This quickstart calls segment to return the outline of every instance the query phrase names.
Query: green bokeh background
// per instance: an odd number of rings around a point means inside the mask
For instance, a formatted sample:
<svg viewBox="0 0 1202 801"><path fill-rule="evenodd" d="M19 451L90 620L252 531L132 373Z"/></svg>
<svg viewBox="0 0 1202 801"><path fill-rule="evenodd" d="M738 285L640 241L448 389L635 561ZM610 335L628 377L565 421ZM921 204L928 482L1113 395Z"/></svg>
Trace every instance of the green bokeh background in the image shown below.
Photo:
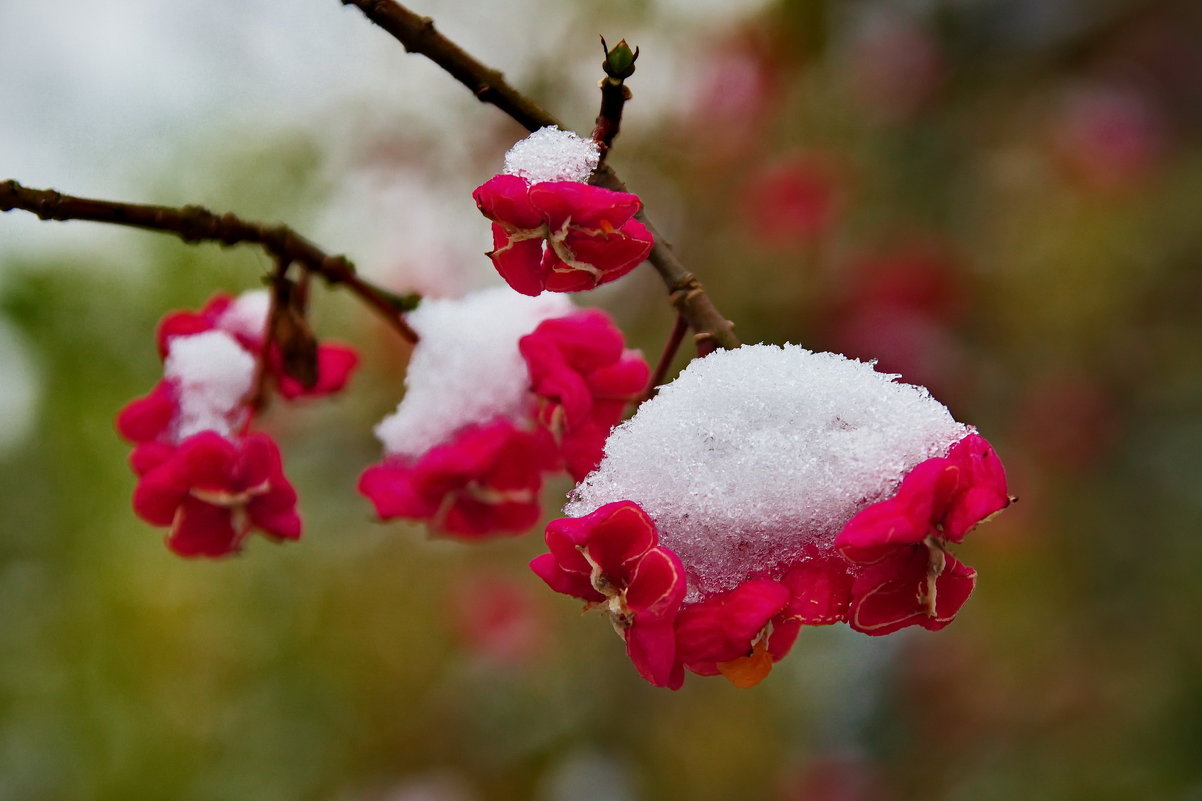
<svg viewBox="0 0 1202 801"><path fill-rule="evenodd" d="M840 327L872 287L857 266L868 253L887 264L923 242L958 310L929 314L931 371L956 417L975 423L1004 456L1019 504L970 538L958 553L981 573L977 591L951 628L875 639L839 629L804 631L791 657L753 691L693 678L676 694L645 685L602 620L544 589L525 568L540 534L475 546L429 540L418 526L374 524L354 479L379 453L369 429L399 398L405 349L346 295L319 294L313 314L320 334L359 345L363 369L342 398L270 411L263 425L279 437L307 524L304 540L284 547L253 540L243 556L214 563L176 559L128 508L134 481L111 423L117 408L150 388L160 372L151 331L166 309L199 307L214 290L252 288L268 265L263 256L124 231L83 259L77 249L1 258L0 312L26 339L42 383L35 428L0 463L0 799L360 800L645 799L825 801L871 799L1196 799L1202 796L1202 285L1202 67L1197 9L1185 2L1063 4L1058 15L1035 14L1036 3L779 2L681 42L656 4L582 5L579 37L561 43L564 54L592 45L595 28L646 30L688 55L676 88L702 100L673 112L638 107L639 83L613 160L745 339L837 347ZM171 172L147 177L144 200L204 204L303 228L330 197L330 145L300 126L240 140L192 133ZM800 151L832 165L837 210L816 235L769 237L748 193L753 175ZM649 270L598 295L637 346L657 354L673 318ZM429 164L432 182L459 182L466 216L447 224L448 238L475 222L468 197L520 132L493 109L464 103L460 125L481 128L496 145L454 171ZM517 594L523 646L515 657L464 631L498 584ZM1085 86L1136 100L1092 133L1095 151L1066 135L1066 109ZM531 91L587 132L594 88L570 79L550 59ZM764 77L763 103L741 106L713 88L742 68ZM867 21L905 35L882 55L857 44ZM429 142L398 129L393 157L420 168ZM891 353L889 329L868 331L861 358ZM905 64L925 47L935 54L931 73ZM546 489L548 517L569 486Z"/></svg>

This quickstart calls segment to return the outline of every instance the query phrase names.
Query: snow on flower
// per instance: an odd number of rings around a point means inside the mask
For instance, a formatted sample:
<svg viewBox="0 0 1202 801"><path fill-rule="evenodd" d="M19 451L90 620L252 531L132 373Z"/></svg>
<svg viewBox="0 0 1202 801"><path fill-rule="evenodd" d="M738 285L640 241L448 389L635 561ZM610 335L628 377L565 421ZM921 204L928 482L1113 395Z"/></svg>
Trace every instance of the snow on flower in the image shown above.
<svg viewBox="0 0 1202 801"><path fill-rule="evenodd" d="M167 315L158 326L157 337L161 357L166 357L171 340L177 337L194 335L208 331L221 331L232 337L251 355L257 356L262 349L269 308L269 294L266 290L247 291L236 298L220 293L211 298L199 311L180 311ZM283 357L277 344L272 343L268 350L266 368L281 395L289 400L299 397L317 397L335 393L344 388L358 362L358 356L352 348L340 344L323 342L317 346L317 377L313 386L305 386L296 378L287 374L283 368Z"/></svg>
<svg viewBox="0 0 1202 801"><path fill-rule="evenodd" d="M649 370L638 354L624 349L621 334L601 311L577 311L568 299L551 293L527 298L502 287L454 300L426 300L407 320L420 337L406 373L406 393L396 411L374 429L384 446L385 458L363 472L359 485L382 519L401 518L424 521L435 531L466 538L522 533L536 522L540 513L538 496L544 473L562 468L583 476L598 464L607 432L621 417L628 402L644 390Z"/></svg>
<svg viewBox="0 0 1202 801"><path fill-rule="evenodd" d="M596 144L569 133L546 127L516 145L506 157L506 173L495 176L476 189L473 196L481 213L491 221L495 248L489 255L498 271L514 290L533 297L544 291L573 292L591 289L626 275L646 258L654 241L649 231L633 217L642 207L636 195L584 184L597 164Z"/></svg>
<svg viewBox="0 0 1202 801"><path fill-rule="evenodd" d="M654 552L666 566L656 573L655 598L681 601L656 605L652 638L619 624L636 669L653 684L679 688L685 669L701 675L723 675L738 686L753 686L788 652L802 627L847 622L864 633L884 634L912 624L937 629L949 623L972 589L976 575L948 552L974 525L1009 504L1002 465L987 442L953 418L924 388L902 383L864 363L795 346L758 345L717 352L696 361L608 437L602 464L575 489L562 518L547 526L548 552L531 565L552 589L607 607L617 622L611 591L645 597L628 554ZM623 525L615 522L614 508L623 510Z"/></svg>
<svg viewBox="0 0 1202 801"><path fill-rule="evenodd" d="M287 398L327 394L343 387L358 357L346 346L318 345L318 373L315 385L307 387L284 373L278 346L263 349L269 302L267 292L249 292L236 299L221 294L214 297L199 311L172 312L161 321L156 335L165 375L149 394L124 406L115 421L119 433L135 445L129 461L139 480L133 498L134 512L151 524L168 528L167 546L179 555L217 557L237 552L254 529L276 540L300 538L302 521L296 511L296 493L284 474L278 446L267 434L249 432L260 367L275 378L278 391Z"/></svg>

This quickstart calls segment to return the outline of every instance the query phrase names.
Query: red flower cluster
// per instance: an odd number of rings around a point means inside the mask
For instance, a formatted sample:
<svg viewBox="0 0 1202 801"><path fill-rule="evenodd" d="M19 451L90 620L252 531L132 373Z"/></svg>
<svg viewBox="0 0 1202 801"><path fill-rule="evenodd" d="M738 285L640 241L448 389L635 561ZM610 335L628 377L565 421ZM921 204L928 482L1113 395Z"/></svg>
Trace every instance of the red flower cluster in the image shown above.
<svg viewBox="0 0 1202 801"><path fill-rule="evenodd" d="M563 469L578 480L595 468L602 455L606 436L622 416L626 406L645 389L650 371L639 353L625 349L621 332L604 312L588 310L545 320L517 342L529 375L529 416L518 420L498 418L460 429L440 444L415 458L393 455L363 471L358 490L370 499L381 519L401 518L424 521L435 531L471 539L528 531L540 515L539 493L544 473Z"/></svg>
<svg viewBox="0 0 1202 801"><path fill-rule="evenodd" d="M947 543L959 543L975 525L1009 504L1004 471L990 444L975 434L956 442L947 455L921 462L904 478L894 496L864 508L845 525L832 545L818 546L778 576L750 575L734 589L685 604L687 568L672 551L660 545L654 521L633 501L610 503L583 517L554 520L545 530L549 553L537 557L530 566L552 589L607 608L638 672L652 684L676 689L682 685L685 669L700 675L722 675L741 688L756 685L790 649L802 627L846 622L860 632L879 636L913 624L936 630L948 624L972 591L976 573L948 554Z"/></svg>
<svg viewBox="0 0 1202 801"><path fill-rule="evenodd" d="M246 395L223 405L224 395L210 402L200 423L188 419L189 394L208 392L202 382L191 382L170 375L157 383L149 394L126 405L116 417L117 432L136 445L129 461L139 480L133 496L134 513L151 524L168 528L166 545L179 555L217 557L237 552L253 529L277 540L300 538L302 522L296 510L297 495L283 472L278 446L267 434L247 431L254 412ZM160 323L157 335L161 357L167 362L175 345L196 337L207 337L226 353L241 354L241 367L252 364L263 355L262 337L247 329L248 317L227 313L237 301L219 294L198 312L173 312ZM286 397L326 394L344 386L357 358L347 347L319 346L319 377L315 387L305 388L281 372L278 352L268 349L264 369L277 379L277 386ZM240 380L249 394L254 382L248 373L231 379L236 386ZM263 314L259 325L267 324Z"/></svg>
<svg viewBox="0 0 1202 801"><path fill-rule="evenodd" d="M570 181L548 181L532 183L516 175L498 174L474 191L473 196L482 214L493 222L494 250L488 254L502 277L517 292L534 297L543 291L573 292L591 289L627 274L646 258L653 244L653 237L643 224L633 218L642 206L636 195Z"/></svg>

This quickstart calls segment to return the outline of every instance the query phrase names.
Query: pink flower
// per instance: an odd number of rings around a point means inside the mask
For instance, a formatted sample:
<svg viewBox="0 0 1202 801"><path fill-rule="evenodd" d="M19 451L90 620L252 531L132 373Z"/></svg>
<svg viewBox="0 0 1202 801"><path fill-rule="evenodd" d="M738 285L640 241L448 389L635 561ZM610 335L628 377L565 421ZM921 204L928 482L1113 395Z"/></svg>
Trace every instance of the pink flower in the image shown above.
<svg viewBox="0 0 1202 801"><path fill-rule="evenodd" d="M124 438L136 444L149 443L169 439L169 429L179 410L179 406L173 382L161 379L146 396L133 400L119 411L115 423L118 433Z"/></svg>
<svg viewBox="0 0 1202 801"><path fill-rule="evenodd" d="M278 448L269 436L257 432L231 440L209 430L193 435L175 447L157 443L138 448L135 466L141 476L132 501L136 514L151 524L169 528L166 543L171 550L183 556L219 557L239 551L247 535L254 529L276 539L299 539L302 523L295 509L297 499L295 491L284 476Z"/></svg>
<svg viewBox="0 0 1202 801"><path fill-rule="evenodd" d="M820 626L846 622L853 580L846 560L838 554L815 548L812 556L796 563L778 580L790 593L788 604L772 619L773 627L766 648L775 663L786 656L804 626Z"/></svg>
<svg viewBox="0 0 1202 801"><path fill-rule="evenodd" d="M198 312L177 312L167 315L158 328L158 346L165 363L165 375L146 396L130 402L117 414L116 427L121 436L135 444L129 462L139 480L132 499L136 515L153 524L168 527L167 546L180 555L218 557L237 552L250 532L257 530L276 540L297 539L302 534L296 494L283 473L278 446L267 434L247 432L254 414L256 363L262 356L262 333L266 320L266 295L250 293L236 300L218 294ZM328 392L343 386L357 358L351 350L334 346L319 346L317 383L308 389L282 372L279 348L273 345L267 356L266 370L276 373L278 388L287 397Z"/></svg>
<svg viewBox="0 0 1202 801"><path fill-rule="evenodd" d="M951 620L972 590L975 574L947 553L979 522L1009 504L1004 471L991 447L923 391L873 371L871 365L797 348L760 345L718 352L693 362L667 390L641 406L635 416L610 434L601 466L574 489L562 518L547 526L548 553L532 561L532 568L553 590L613 609L618 591L633 592L642 554L664 552L658 559L684 578L684 594L672 593L673 645L666 645L667 617L657 617L652 646L620 625L631 660L642 675L654 684L676 688L687 670L703 676L721 675L740 688L756 685L789 653L802 628L848 622L859 631L879 635L912 624L938 629Z"/></svg>
<svg viewBox="0 0 1202 801"><path fill-rule="evenodd" d="M886 634L914 624L934 631L948 625L974 588L976 573L947 553L947 543L960 543L969 529L1010 504L1004 469L989 443L974 433L957 442L945 457L933 458L919 464L904 478L894 496L867 507L852 518L838 535L834 544L845 558L863 567L854 578L848 621L852 628L873 635Z"/></svg>
<svg viewBox="0 0 1202 801"><path fill-rule="evenodd" d="M546 320L519 341L519 347L529 370L531 390L540 400L538 419L555 438L568 473L578 482L596 467L603 453L604 443L612 427L620 421L627 406L645 390L650 370L639 352L625 349L622 335L607 315L596 309Z"/></svg>
<svg viewBox="0 0 1202 801"><path fill-rule="evenodd" d="M447 600L452 624L468 649L479 658L495 664L525 666L533 664L545 649L549 634L541 599L534 598L528 582L520 581L498 571L479 571L455 581Z"/></svg>
<svg viewBox="0 0 1202 801"><path fill-rule="evenodd" d="M701 676L722 675L738 687L753 687L789 652L801 628L846 622L860 632L880 636L914 624L933 630L947 626L972 591L976 573L947 553L946 543L958 543L976 524L1009 504L1003 467L988 443L974 433L955 443L947 456L923 461L908 474L893 497L862 509L839 534L833 547L816 545L777 578L753 575L728 591L684 603L684 567L674 552L660 544L654 521L633 501L612 502L581 518L562 518L547 525L546 540L550 552L535 559L530 566L553 590L608 608L636 668L650 683L675 689L682 685L684 668ZM660 601L653 616L641 618L627 614L647 597ZM646 555L655 553L654 572L641 567ZM668 644L668 628L674 632L674 643Z"/></svg>
<svg viewBox="0 0 1202 801"><path fill-rule="evenodd" d="M674 552L658 546L658 533L653 522L637 504L623 500L602 507L581 518L562 518L547 525L546 542L550 552L531 561L531 569L555 590L606 608L616 631L625 639L628 655L641 676L654 685L680 688L684 674L676 652L675 620L685 593L684 568Z"/></svg>
<svg viewBox="0 0 1202 801"><path fill-rule="evenodd" d="M393 455L363 471L357 488L372 502L381 519L403 518L427 521L433 530L473 540L500 533L517 534L536 524L540 514L538 494L541 487L541 475L553 459L553 446L544 434L521 430L510 421L500 419L461 430L456 437L414 458Z"/></svg>
<svg viewBox="0 0 1202 801"><path fill-rule="evenodd" d="M514 290L533 297L543 291L568 292L587 290L621 277L639 265L650 252L654 239L644 226L633 218L642 205L636 196L572 181L545 181L532 184L520 176L504 174L493 177L472 193L479 209L493 224L494 250L488 253L498 271Z"/></svg>

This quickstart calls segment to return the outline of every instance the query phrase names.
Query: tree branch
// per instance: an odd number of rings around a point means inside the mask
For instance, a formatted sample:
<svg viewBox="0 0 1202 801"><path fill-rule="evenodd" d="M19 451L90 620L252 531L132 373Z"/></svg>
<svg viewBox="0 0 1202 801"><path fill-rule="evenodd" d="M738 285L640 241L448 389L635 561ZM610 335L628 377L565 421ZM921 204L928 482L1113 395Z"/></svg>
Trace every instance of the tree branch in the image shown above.
<svg viewBox="0 0 1202 801"><path fill-rule="evenodd" d="M564 127L555 117L506 82L501 72L489 68L471 56L436 30L431 19L416 14L393 0L340 0L341 4L355 6L371 21L398 40L408 52L421 54L432 61L469 89L483 102L492 104L530 131L549 126ZM715 346L733 350L741 344L730 322L720 314L706 295L698 279L683 266L668 243L641 212L639 218L653 234L656 241L648 259L664 281L674 306L696 333L699 347ZM592 183L625 192L624 185L607 163L602 165L593 176Z"/></svg>
<svg viewBox="0 0 1202 801"><path fill-rule="evenodd" d="M390 0L340 0L343 5L352 5L361 10L368 19L398 40L408 52L424 55L465 86L482 102L494 105L531 132L547 126L564 127L561 122L507 83L502 73L487 67L437 31L431 18L421 16Z"/></svg>
<svg viewBox="0 0 1202 801"><path fill-rule="evenodd" d="M284 225L267 225L249 222L229 213L219 215L199 206L173 207L116 202L65 195L54 190L27 188L14 180L0 181L0 213L17 209L30 212L45 220L63 221L82 220L120 225L173 234L186 243L214 242L226 247L243 244L260 246L280 264L295 263L307 271L319 275L330 286L344 286L382 316L408 341L417 342L417 335L404 320L402 313L415 307L417 296L398 296L359 277L353 264L345 257L327 255L312 242Z"/></svg>

